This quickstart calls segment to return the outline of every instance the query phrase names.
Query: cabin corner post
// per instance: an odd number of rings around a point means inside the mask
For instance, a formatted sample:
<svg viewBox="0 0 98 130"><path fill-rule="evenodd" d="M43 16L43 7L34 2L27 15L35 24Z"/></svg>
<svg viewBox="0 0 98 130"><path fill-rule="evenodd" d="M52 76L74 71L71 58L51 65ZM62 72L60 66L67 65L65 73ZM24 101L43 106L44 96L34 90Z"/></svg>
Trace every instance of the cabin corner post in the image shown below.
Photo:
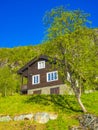
<svg viewBox="0 0 98 130"><path fill-rule="evenodd" d="M28 66L28 70L27 74L28 72L27 77L27 86L29 86L29 82L30 74L30 66Z"/></svg>

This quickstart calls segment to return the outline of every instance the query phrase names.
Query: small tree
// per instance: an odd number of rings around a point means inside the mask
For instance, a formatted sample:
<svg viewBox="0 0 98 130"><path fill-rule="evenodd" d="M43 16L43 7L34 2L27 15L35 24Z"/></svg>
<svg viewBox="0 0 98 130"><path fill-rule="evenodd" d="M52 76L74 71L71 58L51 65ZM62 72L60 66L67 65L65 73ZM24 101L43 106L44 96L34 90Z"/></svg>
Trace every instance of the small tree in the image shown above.
<svg viewBox="0 0 98 130"><path fill-rule="evenodd" d="M93 40L93 32L91 29L86 28L87 16L89 15L79 10L72 11L68 11L66 10L62 7L53 9L49 12L47 12L44 18L45 19L45 23L48 23L47 33L46 36L47 36L45 52L46 54L46 48L49 55L50 53L52 57L57 57L57 66L56 66L59 70L61 76L63 80L64 81L69 84L72 89L83 112L87 112L87 111L83 104L81 100L81 89L86 86L87 86L88 84L91 89L92 80L96 77L95 68L97 68L96 59L96 55L94 54L98 51L95 51L96 46Z"/></svg>
<svg viewBox="0 0 98 130"><path fill-rule="evenodd" d="M12 73L10 68L6 66L5 66L1 68L0 69L0 93L2 93L2 96L6 96L11 95L16 92L19 88L18 89L19 86L18 79L17 75L16 75Z"/></svg>

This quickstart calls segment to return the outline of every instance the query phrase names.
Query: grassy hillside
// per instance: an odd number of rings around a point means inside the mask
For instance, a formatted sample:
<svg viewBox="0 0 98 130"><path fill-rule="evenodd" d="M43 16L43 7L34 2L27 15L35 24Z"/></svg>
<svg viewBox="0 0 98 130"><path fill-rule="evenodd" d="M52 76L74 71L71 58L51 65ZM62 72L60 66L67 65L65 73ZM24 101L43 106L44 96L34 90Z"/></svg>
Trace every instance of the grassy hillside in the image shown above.
<svg viewBox="0 0 98 130"><path fill-rule="evenodd" d="M21 46L23 47L19 46L21 47L7 48L0 48L0 67L2 67L8 65L12 68L13 66L13 68L18 67L20 67L24 64L30 60L34 57L40 54L41 45L36 45L38 46Z"/></svg>
<svg viewBox="0 0 98 130"><path fill-rule="evenodd" d="M58 113L58 119L54 121L50 121L46 124L42 125L43 124L37 124L36 122L30 121L24 121L16 122L12 121L9 123L0 123L0 130L4 130L5 127L6 129L7 130L31 130L31 128L35 130L67 130L68 128L68 126L77 125L78 125L77 117L82 114L81 110L78 105L74 97L75 96L71 96L65 95L66 96L54 95L47 95L49 96L43 95L37 95L27 96L13 95L15 96L4 97L0 97L0 115L11 115L12 117L16 115L29 113L44 112L49 112ZM89 113L92 113L98 116L98 92L93 92L95 93L85 94L82 97L83 102L85 105ZM36 127L36 129L33 128Z"/></svg>

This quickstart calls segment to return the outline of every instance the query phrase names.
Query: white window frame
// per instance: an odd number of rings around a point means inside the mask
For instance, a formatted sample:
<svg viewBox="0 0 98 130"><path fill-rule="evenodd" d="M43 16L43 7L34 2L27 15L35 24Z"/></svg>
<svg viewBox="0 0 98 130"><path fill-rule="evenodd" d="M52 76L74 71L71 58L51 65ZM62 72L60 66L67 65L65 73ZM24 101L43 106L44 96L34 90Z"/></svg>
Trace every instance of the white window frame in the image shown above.
<svg viewBox="0 0 98 130"><path fill-rule="evenodd" d="M39 61L38 64L38 69L41 69L45 68L45 61Z"/></svg>
<svg viewBox="0 0 98 130"><path fill-rule="evenodd" d="M40 75L38 73L37 75L33 75L32 78L32 84L35 84L33 85L38 84L40 83ZM35 78L38 77L38 82L36 82L38 83L34 82L34 78Z"/></svg>
<svg viewBox="0 0 98 130"><path fill-rule="evenodd" d="M52 71L52 72L49 72L47 73L47 82L57 81L58 80L58 71ZM57 74L57 78L55 79L55 78L53 78L54 77L54 73L56 73ZM48 78L49 73L51 76L50 76L50 80ZM53 74L53 75L52 75ZM52 77L53 76L53 77Z"/></svg>

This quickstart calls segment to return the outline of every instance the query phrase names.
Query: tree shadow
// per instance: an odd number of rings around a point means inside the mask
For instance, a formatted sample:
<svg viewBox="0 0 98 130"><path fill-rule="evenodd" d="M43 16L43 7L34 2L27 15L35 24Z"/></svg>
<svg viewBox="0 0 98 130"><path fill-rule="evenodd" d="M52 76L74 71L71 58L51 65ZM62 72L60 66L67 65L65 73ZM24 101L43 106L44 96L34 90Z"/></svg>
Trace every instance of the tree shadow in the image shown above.
<svg viewBox="0 0 98 130"><path fill-rule="evenodd" d="M30 97L24 102L29 103L35 104L33 103L44 105L46 106L51 105L54 107L54 110L59 110L67 112L82 112L79 107L77 102L74 96L70 95L58 95L53 94L49 95L33 95Z"/></svg>

